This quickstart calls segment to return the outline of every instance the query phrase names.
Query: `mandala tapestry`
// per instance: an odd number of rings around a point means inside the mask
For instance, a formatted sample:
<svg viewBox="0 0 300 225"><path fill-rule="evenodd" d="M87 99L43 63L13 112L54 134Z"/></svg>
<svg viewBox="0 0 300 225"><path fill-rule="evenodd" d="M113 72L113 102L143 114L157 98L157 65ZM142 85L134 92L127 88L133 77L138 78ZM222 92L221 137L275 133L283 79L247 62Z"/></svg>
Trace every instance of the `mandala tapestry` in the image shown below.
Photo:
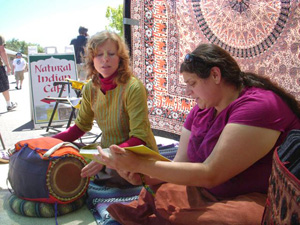
<svg viewBox="0 0 300 225"><path fill-rule="evenodd" d="M139 21L139 25L131 28L133 66L134 74L143 81L149 93L148 105L151 123L154 129L180 134L182 125L188 113L196 103L185 94L185 86L179 72L179 67L185 54L196 48L199 43L214 43L229 51L238 62L243 71L251 71L270 78L281 86L300 99L300 5L298 0L290 1L284 0L280 1L272 0L255 1L245 0L215 0L197 1L151 0L139 1L131 1L131 18Z"/></svg>

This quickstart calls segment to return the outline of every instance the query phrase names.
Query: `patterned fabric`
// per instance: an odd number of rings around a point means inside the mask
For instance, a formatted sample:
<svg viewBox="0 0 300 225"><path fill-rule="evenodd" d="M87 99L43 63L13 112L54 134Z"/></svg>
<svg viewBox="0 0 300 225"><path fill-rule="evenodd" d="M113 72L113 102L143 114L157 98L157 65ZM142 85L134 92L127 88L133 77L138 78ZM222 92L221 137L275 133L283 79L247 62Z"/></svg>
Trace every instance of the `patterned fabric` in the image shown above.
<svg viewBox="0 0 300 225"><path fill-rule="evenodd" d="M255 72L270 78L296 96L300 100L299 80L300 76L300 10L299 1L295 0L263 0L258 1L240 0L232 0L228 1L216 0L203 1L199 0L178 1L170 0L148 0L142 1L132 0L131 5L131 18L139 20L139 26L132 26L132 46L134 74L143 81L149 93L148 103L151 126L156 129L180 134L182 125L188 113L195 103L185 93L185 85L182 78L179 74L179 67L185 54L195 49L198 44L211 42L220 46L229 51L238 62L243 70Z"/></svg>
<svg viewBox="0 0 300 225"><path fill-rule="evenodd" d="M13 194L9 197L8 201L11 208L16 214L19 214L23 216L34 217L54 217L64 215L71 212L75 211L83 206L85 202L86 197L84 196L71 203L65 204L54 204L49 203L37 202L26 200L19 198L14 194Z"/></svg>
<svg viewBox="0 0 300 225"><path fill-rule="evenodd" d="M273 159L273 163L272 172L269 181L269 185L268 196L262 221L262 225L284 224L288 224L295 225L300 224L300 165L299 161L300 153L299 149L300 141L300 130L293 130L289 135L283 144L274 152Z"/></svg>
<svg viewBox="0 0 300 225"><path fill-rule="evenodd" d="M133 201L138 199L138 196L142 188L141 186L135 187L122 188L122 189L115 187L110 187L98 185L91 181L87 193L88 194L87 205L96 220L97 224L105 225L120 224L112 219L106 209L110 204L118 202L125 204Z"/></svg>
<svg viewBox="0 0 300 225"><path fill-rule="evenodd" d="M138 196L143 186L132 187L134 186L120 188L116 187L111 187L100 185L95 184L94 182L90 182L90 184L87 193L88 194L87 205L90 210L94 216L97 224L102 225L119 225L119 223L111 218L109 214L106 209L110 204L115 203L119 203L126 204L133 201L138 199ZM158 146L160 154L171 160L175 157L178 147L178 142L168 145L162 145Z"/></svg>

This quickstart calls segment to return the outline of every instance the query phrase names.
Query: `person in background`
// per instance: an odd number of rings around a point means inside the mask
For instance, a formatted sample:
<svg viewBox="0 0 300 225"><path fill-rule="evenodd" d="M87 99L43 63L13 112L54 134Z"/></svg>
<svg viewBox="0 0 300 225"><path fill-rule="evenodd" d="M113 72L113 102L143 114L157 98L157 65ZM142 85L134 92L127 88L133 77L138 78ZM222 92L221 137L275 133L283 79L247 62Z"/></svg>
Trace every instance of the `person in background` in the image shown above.
<svg viewBox="0 0 300 225"><path fill-rule="evenodd" d="M238 224L249 225L260 224L265 206L272 164L272 156L275 149L282 144L290 131L294 129L300 129L300 113L299 104L293 96L263 76L248 72L242 72L239 66L230 54L217 45L211 44L201 44L191 53L186 55L184 61L181 65L180 71L187 86L186 91L197 103L189 113L182 129L178 152L172 162L145 160L119 146L114 145L110 147L111 155L109 156L98 146L99 154L96 158L103 162L109 167L117 170L119 174L133 184L142 184L139 174L144 174L145 183L151 185L148 193L145 188L140 192L139 199L128 204L115 203L110 205L107 210L113 218L122 224L128 224L132 225L143 224Z"/></svg>
<svg viewBox="0 0 300 225"><path fill-rule="evenodd" d="M74 125L64 131L52 137L67 141L73 142L92 129L94 118L102 132L101 142L100 144L102 148L107 148L114 144L124 147L133 146L143 144L155 151L158 151L154 136L150 127L150 123L148 118L147 97L146 89L140 80L133 76L130 66L130 60L128 48L122 38L115 33L107 31L103 31L96 34L89 39L87 45L85 58L88 76L91 80L84 86L82 93L82 102ZM98 174L99 179L106 176L109 183L121 186L129 183L118 175L114 170L107 169L103 165L92 161L87 166L82 169L82 177L90 177Z"/></svg>
<svg viewBox="0 0 300 225"><path fill-rule="evenodd" d="M0 91L3 95L6 101L7 105L7 111L11 111L17 107L17 103L16 102L12 102L10 98L9 87L9 82L7 74L8 73L12 72L11 71L11 68L8 59L5 49L5 40L3 36L1 34L0 37L0 80ZM6 72L3 62L3 60L5 64L7 69L7 73Z"/></svg>
<svg viewBox="0 0 300 225"><path fill-rule="evenodd" d="M80 81L85 81L86 79L86 72L84 69L83 57L84 55L84 49L86 45L88 38L87 40L88 34L88 29L82 26L80 26L78 32L79 32L79 36L78 34L77 38L72 39L70 45L73 45L74 47L75 54L77 67L77 71L79 78Z"/></svg>
<svg viewBox="0 0 300 225"><path fill-rule="evenodd" d="M22 59L22 53L18 52L16 55L16 57L13 61L13 64L12 73L15 74L16 83L16 87L14 87L18 90L20 90L22 89L22 85L24 78L24 74L27 64L27 63L23 57Z"/></svg>
<svg viewBox="0 0 300 225"><path fill-rule="evenodd" d="M5 40L3 36L1 34L0 37L0 91L3 95L6 101L7 105L7 110L8 112L13 110L13 109L17 107L17 103L13 102L11 102L9 90L9 82L7 74L8 73L12 72L11 71L10 65L8 59L5 48ZM0 153L0 162L3 163L8 163L9 161L9 156L7 152L8 151L1 150ZM7 73L6 73L3 62L3 60L7 68Z"/></svg>

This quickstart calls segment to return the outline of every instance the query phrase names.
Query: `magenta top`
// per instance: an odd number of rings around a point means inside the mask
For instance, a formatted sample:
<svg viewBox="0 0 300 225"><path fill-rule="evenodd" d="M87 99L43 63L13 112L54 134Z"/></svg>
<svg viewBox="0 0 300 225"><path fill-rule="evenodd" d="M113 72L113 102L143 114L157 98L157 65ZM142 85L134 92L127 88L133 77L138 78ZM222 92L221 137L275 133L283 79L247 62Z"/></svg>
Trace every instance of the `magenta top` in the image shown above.
<svg viewBox="0 0 300 225"><path fill-rule="evenodd" d="M210 108L202 110L196 105L189 114L184 124L185 128L191 131L191 134L187 151L188 157L191 162L203 162L210 154L215 146L224 127L229 123L235 123L266 128L280 131L281 134L274 147L269 153L246 170L224 183L208 190L217 197L232 197L243 194L254 192L267 193L268 185L268 180L271 172L272 160L272 156L274 149L282 143L289 132L293 129L300 129L300 121L283 100L277 95L270 91L254 87L247 87L241 92L240 96L223 110L218 116L214 118L214 108Z"/></svg>

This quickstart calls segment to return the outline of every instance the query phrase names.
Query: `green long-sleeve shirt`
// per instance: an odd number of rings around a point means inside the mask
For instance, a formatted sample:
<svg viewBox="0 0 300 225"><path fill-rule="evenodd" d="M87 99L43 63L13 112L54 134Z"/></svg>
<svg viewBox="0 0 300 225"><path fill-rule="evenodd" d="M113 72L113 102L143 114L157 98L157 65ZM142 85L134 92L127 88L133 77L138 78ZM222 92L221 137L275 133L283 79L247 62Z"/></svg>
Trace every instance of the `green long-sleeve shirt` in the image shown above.
<svg viewBox="0 0 300 225"><path fill-rule="evenodd" d="M108 147L113 144L119 144L124 142L133 136L143 140L150 149L158 151L154 136L151 129L148 116L147 97L146 89L140 80L132 76L125 85L118 85L115 89L107 91L104 95L99 88L93 87L91 80L84 86L81 106L75 122L80 129L86 132L91 130L94 118L102 132L101 145L104 148Z"/></svg>

